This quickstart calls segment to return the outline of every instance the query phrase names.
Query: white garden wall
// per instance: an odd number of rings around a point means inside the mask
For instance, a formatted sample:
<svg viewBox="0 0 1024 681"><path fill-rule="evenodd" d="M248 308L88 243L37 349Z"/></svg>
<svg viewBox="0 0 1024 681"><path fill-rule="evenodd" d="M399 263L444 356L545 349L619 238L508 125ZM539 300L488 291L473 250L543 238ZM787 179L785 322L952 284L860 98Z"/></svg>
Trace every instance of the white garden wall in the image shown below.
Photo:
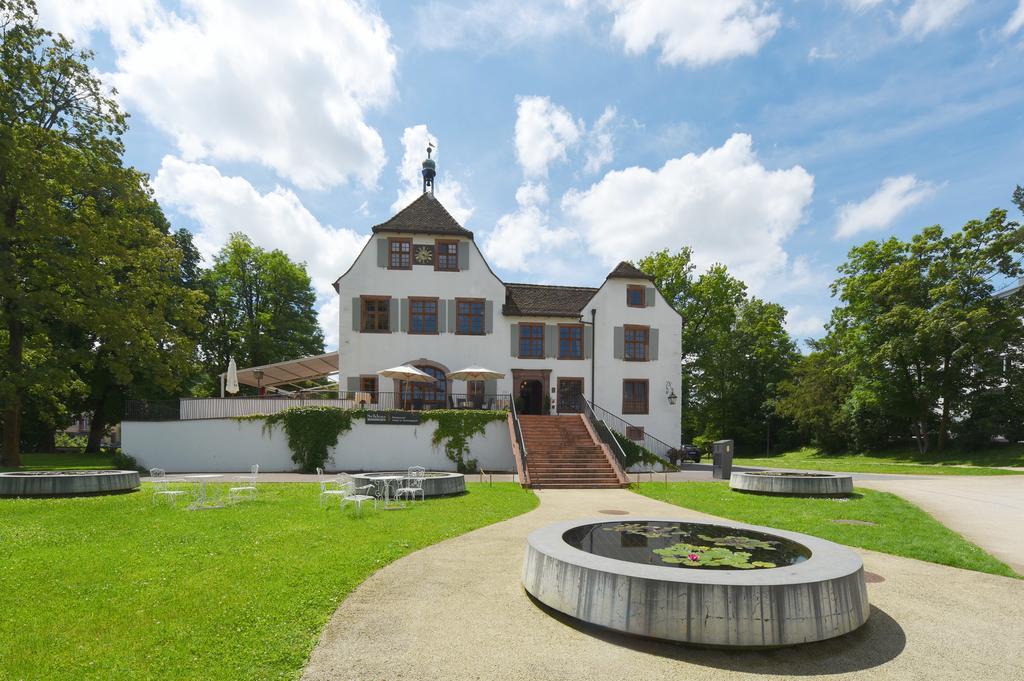
<svg viewBox="0 0 1024 681"><path fill-rule="evenodd" d="M246 472L252 464L259 464L261 472L280 472L296 470L284 434L279 427L264 435L262 421L237 421L230 418L169 422L146 422L128 421L122 423L122 449L146 468L159 467L171 472ZM443 447L433 448L431 440L437 424L429 420L417 425L368 425L354 418L351 430L340 437L328 466L330 470L359 471L402 470L416 464L431 470L454 471L456 466L446 455ZM507 421L488 422L484 434L471 439L469 458L477 459L481 468L488 471L512 471L514 466Z"/></svg>

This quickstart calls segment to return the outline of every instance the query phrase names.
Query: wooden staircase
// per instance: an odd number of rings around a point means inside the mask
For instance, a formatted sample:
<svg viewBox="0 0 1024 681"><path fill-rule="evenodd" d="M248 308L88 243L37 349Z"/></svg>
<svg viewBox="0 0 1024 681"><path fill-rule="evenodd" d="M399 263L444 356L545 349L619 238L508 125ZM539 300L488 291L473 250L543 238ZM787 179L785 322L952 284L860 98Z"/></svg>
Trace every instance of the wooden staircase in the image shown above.
<svg viewBox="0 0 1024 681"><path fill-rule="evenodd" d="M582 415L554 416L524 416L519 417L523 438L528 455L526 465L529 476L529 486L539 488L613 488L624 487L628 484L617 472L605 447L593 437Z"/></svg>

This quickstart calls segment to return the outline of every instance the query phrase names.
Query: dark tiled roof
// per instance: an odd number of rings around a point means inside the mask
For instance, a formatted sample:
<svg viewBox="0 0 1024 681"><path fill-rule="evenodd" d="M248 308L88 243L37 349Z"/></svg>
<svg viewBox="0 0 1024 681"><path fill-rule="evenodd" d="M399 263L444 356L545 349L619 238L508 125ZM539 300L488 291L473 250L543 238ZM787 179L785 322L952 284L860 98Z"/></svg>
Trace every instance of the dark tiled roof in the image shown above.
<svg viewBox="0 0 1024 681"><path fill-rule="evenodd" d="M372 227L372 233L387 232L396 232L459 236L473 238L473 233L460 225L434 196L429 193L425 193L418 198L387 221Z"/></svg>
<svg viewBox="0 0 1024 681"><path fill-rule="evenodd" d="M556 286L527 284L506 284L506 301L501 311L506 315L575 317L579 315L586 304L599 289L588 287Z"/></svg>
<svg viewBox="0 0 1024 681"><path fill-rule="evenodd" d="M608 275L607 278L643 279L651 281L652 277L643 272L630 263L622 260Z"/></svg>

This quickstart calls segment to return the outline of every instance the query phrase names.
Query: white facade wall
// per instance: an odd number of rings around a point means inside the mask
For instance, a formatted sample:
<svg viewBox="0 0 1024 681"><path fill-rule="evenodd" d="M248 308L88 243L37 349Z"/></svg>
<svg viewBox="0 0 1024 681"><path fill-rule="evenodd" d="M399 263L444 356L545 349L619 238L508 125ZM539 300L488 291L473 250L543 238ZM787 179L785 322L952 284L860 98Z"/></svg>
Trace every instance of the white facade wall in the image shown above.
<svg viewBox="0 0 1024 681"><path fill-rule="evenodd" d="M146 468L160 467L169 472L244 472L253 464L259 464L261 472L283 472L296 470L284 432L277 426L265 435L262 421L240 421L232 419L160 422L125 421L122 425L122 449ZM353 420L352 429L340 437L337 447L330 450L333 462L328 464L329 469L351 472L393 470L403 470L419 464L429 470L455 471L455 464L448 459L443 447L433 447L431 441L437 422L426 421L416 426L402 425L368 425L360 420ZM484 433L471 439L469 458L477 458L479 467L490 472L506 472L515 470L507 421L487 423Z"/></svg>
<svg viewBox="0 0 1024 681"><path fill-rule="evenodd" d="M581 360L521 359L512 355L512 325L529 321L546 324L579 323L579 318L503 316L501 310L505 300L505 285L492 273L472 239L458 239L468 244L468 269L457 272L437 272L431 266L413 265L412 270L391 270L378 265L378 241L393 237L413 238L413 253L418 245L433 245L437 237L430 235L383 233L374 235L350 269L338 281L340 313L339 336L340 389L346 390L350 376L373 375L377 370L425 359L454 371L473 364L506 373L496 385L497 393L514 395L519 391L513 384L513 369L551 369L548 397L555 406L558 377L582 378L586 397L591 395L591 359ZM657 293L652 307L634 308L626 306L626 285L648 283L640 279L608 279L582 311L583 321L590 322L590 308L597 309L595 339L596 382L595 403L674 447L681 443L680 406L667 403L666 383L678 394L681 356L681 318L662 296ZM432 335L414 335L392 329L392 333L363 333L354 330L354 300L363 295L389 296L398 299L420 296L443 299L482 298L492 303L493 331L480 337L454 334L454 319L449 322L449 332ZM658 360L632 363L613 357L615 328L628 324L646 325L658 330ZM650 409L648 415L622 414L622 379L648 379ZM396 381L381 378L377 389L383 392L397 391ZM451 384L451 393L466 393L466 383L458 381Z"/></svg>

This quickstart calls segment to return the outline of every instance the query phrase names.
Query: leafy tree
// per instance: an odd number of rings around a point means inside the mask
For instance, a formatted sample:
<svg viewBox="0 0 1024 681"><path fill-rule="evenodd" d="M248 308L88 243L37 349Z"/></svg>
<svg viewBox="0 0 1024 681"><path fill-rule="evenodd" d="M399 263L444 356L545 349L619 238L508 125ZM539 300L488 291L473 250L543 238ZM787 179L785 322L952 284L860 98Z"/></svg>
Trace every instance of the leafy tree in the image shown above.
<svg viewBox="0 0 1024 681"><path fill-rule="evenodd" d="M323 352L324 338L317 319L314 293L304 263L294 263L280 250L267 251L254 245L247 236L236 232L216 256L213 266L203 274L203 288L208 298L202 354L208 377L207 390L218 390L217 379L233 356L239 366L262 365Z"/></svg>
<svg viewBox="0 0 1024 681"><path fill-rule="evenodd" d="M690 249L685 247L673 255L666 250L650 254L638 263L638 267L653 277L655 284L682 316L682 367L680 380L684 439L708 441L721 438L737 440L737 447L754 448L765 442L774 412L773 404L778 384L787 377L796 355L795 346L784 327L786 311L781 306L748 296L745 284L729 274L725 265L715 265L696 277Z"/></svg>

